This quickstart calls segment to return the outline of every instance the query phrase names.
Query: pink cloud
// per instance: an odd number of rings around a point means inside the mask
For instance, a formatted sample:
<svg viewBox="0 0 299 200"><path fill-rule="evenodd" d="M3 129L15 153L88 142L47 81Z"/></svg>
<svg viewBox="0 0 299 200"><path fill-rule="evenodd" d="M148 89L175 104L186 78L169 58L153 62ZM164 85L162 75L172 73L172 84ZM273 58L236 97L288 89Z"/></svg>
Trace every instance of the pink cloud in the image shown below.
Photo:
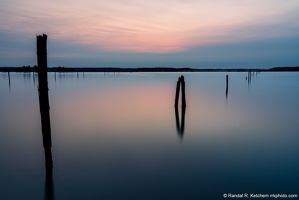
<svg viewBox="0 0 299 200"><path fill-rule="evenodd" d="M6 16L6 20L0 19L1 28L13 32L21 32L29 34L35 34L46 33L51 36L51 39L89 46L90 48L105 51L164 53L185 51L196 46L229 42L253 38L266 37L277 34L291 34L287 30L292 26L298 26L299 22L292 20L298 17L295 11L299 6L298 1L289 1L285 4L281 1L236 1L232 0L222 1L172 1L168 0L162 1L139 1L135 0L121 1L97 1L93 0L85 1L48 1L38 2L31 0L23 1L13 0L16 2L11 4L1 2L5 8L0 9L1 13ZM285 31L280 30L276 34L272 31L275 27L275 22L293 15L293 19L283 21L277 25L284 24ZM272 28L267 31L264 27Z"/></svg>

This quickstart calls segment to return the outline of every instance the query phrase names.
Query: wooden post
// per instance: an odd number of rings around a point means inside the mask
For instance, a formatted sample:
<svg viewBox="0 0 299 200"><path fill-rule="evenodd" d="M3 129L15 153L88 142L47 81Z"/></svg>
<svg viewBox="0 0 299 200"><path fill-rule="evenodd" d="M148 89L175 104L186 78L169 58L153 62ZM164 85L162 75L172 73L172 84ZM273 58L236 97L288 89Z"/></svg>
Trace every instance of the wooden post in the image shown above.
<svg viewBox="0 0 299 200"><path fill-rule="evenodd" d="M186 103L185 92L185 84L184 77L182 74L181 78L181 82L182 92L182 107L186 107Z"/></svg>
<svg viewBox="0 0 299 200"><path fill-rule="evenodd" d="M10 75L10 72L8 72L8 76L9 86L9 91L11 87Z"/></svg>
<svg viewBox="0 0 299 200"><path fill-rule="evenodd" d="M180 89L181 77L179 77L177 83L176 90L175 103L175 107L179 106L178 105L179 97Z"/></svg>
<svg viewBox="0 0 299 200"><path fill-rule="evenodd" d="M49 110L50 109L49 104L48 90L47 69L47 35L44 34L42 35L37 36L37 56L38 70L39 92L39 102L40 106L41 122L42 127L43 143L44 148L45 152L45 157L46 169L47 173L51 173L52 175L52 169L53 165L51 149L52 145L51 136L50 115Z"/></svg>
<svg viewBox="0 0 299 200"><path fill-rule="evenodd" d="M228 96L228 75L226 75L226 99Z"/></svg>

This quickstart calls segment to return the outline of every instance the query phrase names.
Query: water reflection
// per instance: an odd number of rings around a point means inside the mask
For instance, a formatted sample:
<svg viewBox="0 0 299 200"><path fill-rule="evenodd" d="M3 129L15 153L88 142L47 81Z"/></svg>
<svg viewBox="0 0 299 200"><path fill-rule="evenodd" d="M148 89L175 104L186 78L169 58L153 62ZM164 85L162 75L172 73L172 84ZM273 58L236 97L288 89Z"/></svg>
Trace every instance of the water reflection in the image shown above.
<svg viewBox="0 0 299 200"><path fill-rule="evenodd" d="M41 123L42 126L43 144L45 156L46 178L45 185L45 199L48 200L53 200L54 195L53 182L52 176L53 174L53 164L51 146L52 148L51 133L50 116L49 109L48 88L47 81L41 79L41 77L39 74L39 101L40 105Z"/></svg>
<svg viewBox="0 0 299 200"><path fill-rule="evenodd" d="M182 76L178 78L176 89L175 102L175 110L176 126L178 134L181 138L183 138L185 126L185 118L186 106L185 89L185 83L184 76ZM179 117L178 104L179 98L180 88L182 88L182 95L181 116L181 121L180 123Z"/></svg>
<svg viewBox="0 0 299 200"><path fill-rule="evenodd" d="M0 147L1 177L2 181L0 199L20 199L32 191L31 199L84 199L84 197L95 199L143 199L213 199L219 199L226 191L274 191L293 192L298 190L299 178L298 172L298 123L299 73L261 73L257 82L256 72L252 79L251 91L247 92L247 73L229 74L230 103L225 104L224 95L226 73L192 73L185 75L188 109L185 121L180 99L176 112L173 101L178 74L121 74L117 79L105 77L100 73L85 74L85 81L77 81L75 76L70 74L61 82L57 73L57 85L54 85L54 77L50 78L53 73L48 73L51 105L51 130L59 132L53 139L53 159L60 165L54 169L51 165L47 165L42 178L24 178L24 173L37 172L36 167L45 161L34 150L42 151L36 137L36 133L41 134L41 128L37 129L41 115L35 109L37 89L23 83L23 76L18 73L11 73L13 96L8 94L7 71L1 85L0 112L1 123L0 130ZM29 161L27 156L33 152L35 156ZM26 163L26 168L17 163ZM11 152L8 158L6 152ZM233 178L227 181L227 176ZM17 173L20 169L25 172ZM24 150L20 155L20 149Z"/></svg>
<svg viewBox="0 0 299 200"><path fill-rule="evenodd" d="M35 72L32 72L33 79L33 83L35 86Z"/></svg>
<svg viewBox="0 0 299 200"><path fill-rule="evenodd" d="M29 72L23 72L22 76L23 74L23 79L25 84L30 84L31 82L31 73Z"/></svg>
<svg viewBox="0 0 299 200"><path fill-rule="evenodd" d="M40 79L40 75L39 78L39 100L40 106L41 122L42 126L43 144L45 156L46 177L45 186L45 199L48 200L53 200L54 198L53 179L53 164L51 146L52 146L51 135L50 115L49 110L48 87L46 83L46 85L41 83L41 81L43 82L47 82L45 81Z"/></svg>
<svg viewBox="0 0 299 200"><path fill-rule="evenodd" d="M182 138L183 138L185 126L185 117L186 107L181 107L181 121L178 119L180 119L179 116L179 111L177 106L176 105L175 110L176 126L178 135Z"/></svg>
<svg viewBox="0 0 299 200"><path fill-rule="evenodd" d="M53 200L54 198L53 175L53 165L46 162L46 172L45 189L45 200ZM51 159L52 161L52 154L51 149L47 149L47 154L45 149L46 160L49 159L49 160Z"/></svg>
<svg viewBox="0 0 299 200"><path fill-rule="evenodd" d="M248 89L251 85L252 78L252 74L254 74L254 73L250 71L249 70L248 75L246 78L248 83Z"/></svg>
<svg viewBox="0 0 299 200"><path fill-rule="evenodd" d="M72 78L74 79L78 79L79 77L76 72L57 72L56 75L57 73L56 77L57 76L59 80L68 79Z"/></svg>
<svg viewBox="0 0 299 200"><path fill-rule="evenodd" d="M246 78L248 86L249 89L252 83L252 79L254 78L257 79L257 77L260 72L261 71L249 71L247 77Z"/></svg>

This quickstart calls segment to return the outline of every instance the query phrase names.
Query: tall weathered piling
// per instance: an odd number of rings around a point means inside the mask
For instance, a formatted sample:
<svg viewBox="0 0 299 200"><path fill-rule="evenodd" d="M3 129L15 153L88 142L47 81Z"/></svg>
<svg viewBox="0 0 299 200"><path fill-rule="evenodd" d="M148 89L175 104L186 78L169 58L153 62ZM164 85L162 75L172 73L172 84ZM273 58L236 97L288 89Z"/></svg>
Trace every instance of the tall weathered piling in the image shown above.
<svg viewBox="0 0 299 200"><path fill-rule="evenodd" d="M185 90L185 84L184 77L182 74L182 76L178 78L176 89L175 102L175 107L179 106L178 105L179 98L180 88L182 88L182 98L181 96L182 100L181 99L182 103L182 107L186 107L186 103Z"/></svg>
<svg viewBox="0 0 299 200"><path fill-rule="evenodd" d="M185 92L185 83L184 76L181 76L181 80L182 94L182 107L186 107L186 103Z"/></svg>
<svg viewBox="0 0 299 200"><path fill-rule="evenodd" d="M180 91L181 77L179 77L177 83L176 89L175 102L175 107L177 107L178 106L179 96Z"/></svg>
<svg viewBox="0 0 299 200"><path fill-rule="evenodd" d="M38 73L38 77L39 87L38 85L39 93L39 97L40 109L41 119L42 131L43 139L43 143L45 154L45 159L47 174L49 173L52 174L52 169L53 165L51 147L52 147L51 134L50 117L49 108L50 110L49 104L48 89L47 66L47 35L44 34L42 35L37 36L37 55Z"/></svg>

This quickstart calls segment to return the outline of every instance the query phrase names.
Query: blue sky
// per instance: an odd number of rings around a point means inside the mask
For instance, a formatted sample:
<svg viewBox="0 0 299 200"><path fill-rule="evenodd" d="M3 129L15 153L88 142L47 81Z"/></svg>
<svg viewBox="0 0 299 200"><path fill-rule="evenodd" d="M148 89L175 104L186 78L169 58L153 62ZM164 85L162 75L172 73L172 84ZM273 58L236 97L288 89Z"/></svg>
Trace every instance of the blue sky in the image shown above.
<svg viewBox="0 0 299 200"><path fill-rule="evenodd" d="M150 1L140 0L113 0L109 1L99 0L68 0L61 2L57 0L42 0L37 2L32 0L1 0L0 5L0 66L19 66L36 64L36 35L44 33L48 35L48 65L52 67L58 66L75 67L183 67L206 68L267 68L275 66L299 66L299 0L242 0L211 0L207 1L189 0L166 0L162 1L154 0Z"/></svg>

